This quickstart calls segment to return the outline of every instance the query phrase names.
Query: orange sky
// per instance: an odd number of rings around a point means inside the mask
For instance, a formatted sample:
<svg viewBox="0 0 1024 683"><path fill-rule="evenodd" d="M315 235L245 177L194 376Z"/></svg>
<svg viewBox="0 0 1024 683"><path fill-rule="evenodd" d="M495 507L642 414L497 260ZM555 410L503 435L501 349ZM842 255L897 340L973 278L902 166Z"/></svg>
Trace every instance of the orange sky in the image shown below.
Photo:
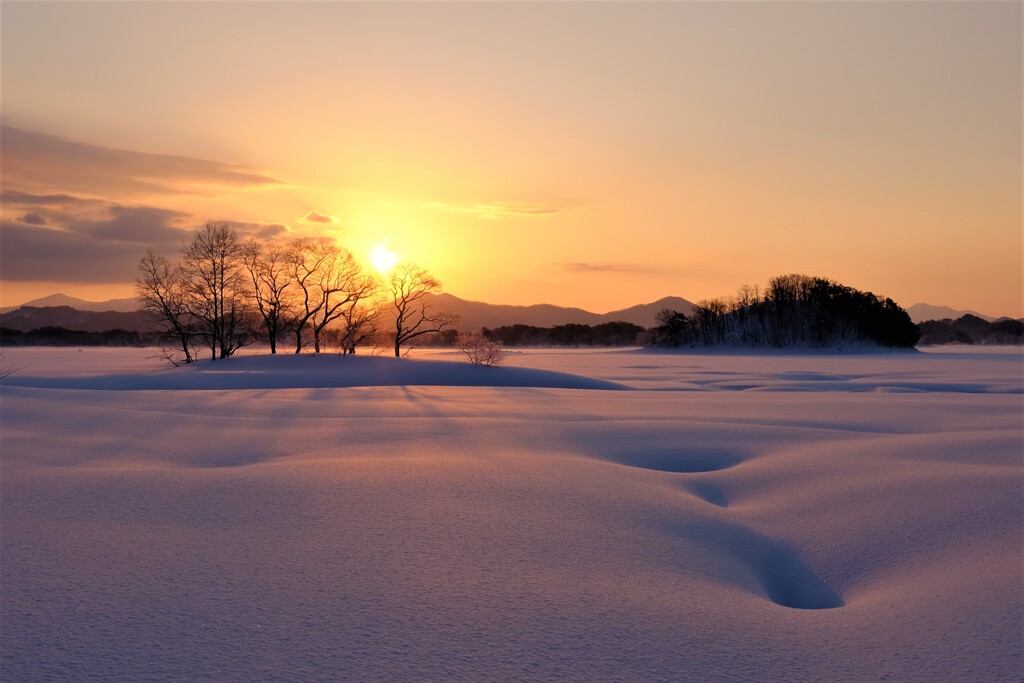
<svg viewBox="0 0 1024 683"><path fill-rule="evenodd" d="M675 294L692 300L728 294L788 271L824 276L910 304L924 302L1022 317L1022 12L1020 3L527 3L474 4L232 3L4 3L1 7L3 203L0 306L58 292L94 299L130 295L135 263L149 245L171 255L185 233L211 219L236 221L242 231L272 239L327 232L364 257L379 243L431 269L454 295L497 303L553 303L606 311Z"/></svg>

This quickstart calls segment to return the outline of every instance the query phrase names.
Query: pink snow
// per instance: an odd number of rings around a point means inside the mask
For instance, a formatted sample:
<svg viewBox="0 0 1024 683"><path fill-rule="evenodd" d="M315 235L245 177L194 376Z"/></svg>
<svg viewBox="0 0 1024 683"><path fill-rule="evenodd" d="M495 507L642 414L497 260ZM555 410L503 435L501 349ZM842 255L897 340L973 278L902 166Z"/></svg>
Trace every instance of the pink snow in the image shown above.
<svg viewBox="0 0 1024 683"><path fill-rule="evenodd" d="M484 680L903 681L1016 680L1022 671L1022 445L1024 441L1024 357L1019 350L983 349L890 353L661 353L637 351L513 351L502 368L474 368L449 351L419 352L412 358L246 355L227 361L173 369L140 349L7 349L6 363L23 368L0 387L2 475L2 666L7 680Z"/></svg>

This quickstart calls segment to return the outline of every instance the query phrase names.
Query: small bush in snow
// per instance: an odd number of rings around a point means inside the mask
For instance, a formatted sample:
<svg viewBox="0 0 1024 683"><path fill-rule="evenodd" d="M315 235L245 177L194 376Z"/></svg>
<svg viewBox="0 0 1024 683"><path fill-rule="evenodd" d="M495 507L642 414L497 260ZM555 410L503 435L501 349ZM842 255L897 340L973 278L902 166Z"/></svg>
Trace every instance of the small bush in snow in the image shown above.
<svg viewBox="0 0 1024 683"><path fill-rule="evenodd" d="M458 348L465 354L470 363L475 365L496 366L504 360L504 353L499 343L489 339L478 333L463 333L458 336L457 341Z"/></svg>

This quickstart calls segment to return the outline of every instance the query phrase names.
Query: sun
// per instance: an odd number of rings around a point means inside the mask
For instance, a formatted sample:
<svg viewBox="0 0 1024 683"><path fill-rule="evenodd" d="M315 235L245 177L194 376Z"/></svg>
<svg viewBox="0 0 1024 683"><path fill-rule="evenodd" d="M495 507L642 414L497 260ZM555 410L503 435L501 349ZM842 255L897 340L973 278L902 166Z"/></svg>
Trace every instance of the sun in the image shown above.
<svg viewBox="0 0 1024 683"><path fill-rule="evenodd" d="M399 257L390 248L388 243L379 243L374 246L369 255L370 264L378 271L382 274L385 274L392 270L399 261Z"/></svg>

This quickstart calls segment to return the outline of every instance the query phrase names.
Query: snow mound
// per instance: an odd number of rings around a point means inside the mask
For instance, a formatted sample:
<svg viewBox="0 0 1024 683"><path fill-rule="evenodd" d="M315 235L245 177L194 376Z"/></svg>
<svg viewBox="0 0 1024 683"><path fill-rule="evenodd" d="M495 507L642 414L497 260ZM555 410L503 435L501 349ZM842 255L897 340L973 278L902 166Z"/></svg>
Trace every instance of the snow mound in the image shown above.
<svg viewBox="0 0 1024 683"><path fill-rule="evenodd" d="M268 354L243 356L217 361L201 361L191 365L146 372L68 376L29 375L27 371L8 378L5 383L11 386L43 388L103 390L226 390L259 389L334 388L376 386L448 386L515 387L606 390L619 390L629 388L614 382L554 371L527 368L487 367L461 362L359 356Z"/></svg>

